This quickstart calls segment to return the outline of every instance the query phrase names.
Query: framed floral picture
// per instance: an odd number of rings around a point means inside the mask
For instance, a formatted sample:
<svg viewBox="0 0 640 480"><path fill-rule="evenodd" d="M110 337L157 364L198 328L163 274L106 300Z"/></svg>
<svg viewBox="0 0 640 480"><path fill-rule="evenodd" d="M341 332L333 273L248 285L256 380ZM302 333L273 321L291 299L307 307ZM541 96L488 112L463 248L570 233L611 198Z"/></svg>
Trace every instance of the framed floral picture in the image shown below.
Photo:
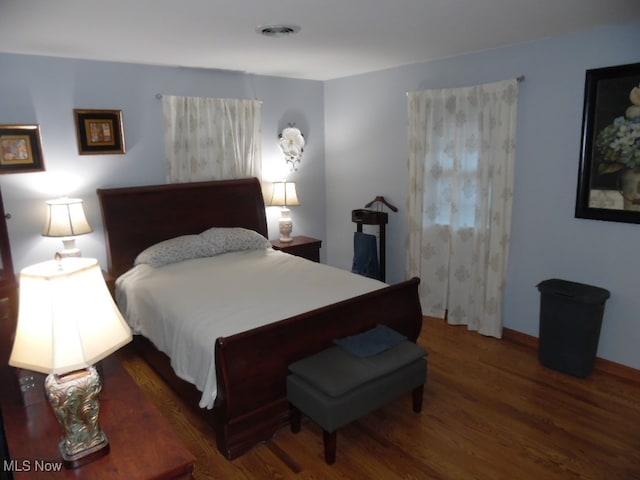
<svg viewBox="0 0 640 480"><path fill-rule="evenodd" d="M632 223L640 223L640 63L588 70L586 74L580 162L575 217L582 218Z"/></svg>
<svg viewBox="0 0 640 480"><path fill-rule="evenodd" d="M122 115L121 110L88 110L74 109L78 147L79 154L84 155L109 154L125 154L125 146Z"/></svg>
<svg viewBox="0 0 640 480"><path fill-rule="evenodd" d="M0 173L22 173L38 171L42 171L45 169L44 165L39 125L0 125Z"/></svg>

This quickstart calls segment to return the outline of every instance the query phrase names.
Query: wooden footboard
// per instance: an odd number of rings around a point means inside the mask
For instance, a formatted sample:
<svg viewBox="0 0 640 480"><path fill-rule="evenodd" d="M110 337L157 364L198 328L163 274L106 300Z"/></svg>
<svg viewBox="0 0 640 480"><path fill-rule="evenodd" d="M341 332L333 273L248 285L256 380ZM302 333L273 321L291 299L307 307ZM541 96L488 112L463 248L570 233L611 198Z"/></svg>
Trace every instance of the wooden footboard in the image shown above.
<svg viewBox="0 0 640 480"><path fill-rule="evenodd" d="M267 440L280 428L289 422L289 408L286 398L286 379L289 364L330 346L333 339L361 332L380 324L386 325L402 333L410 339L416 342L422 326L422 314L418 294L419 279L413 279L252 330L216 340L217 396L214 413L218 448L229 459L237 457L259 442Z"/></svg>

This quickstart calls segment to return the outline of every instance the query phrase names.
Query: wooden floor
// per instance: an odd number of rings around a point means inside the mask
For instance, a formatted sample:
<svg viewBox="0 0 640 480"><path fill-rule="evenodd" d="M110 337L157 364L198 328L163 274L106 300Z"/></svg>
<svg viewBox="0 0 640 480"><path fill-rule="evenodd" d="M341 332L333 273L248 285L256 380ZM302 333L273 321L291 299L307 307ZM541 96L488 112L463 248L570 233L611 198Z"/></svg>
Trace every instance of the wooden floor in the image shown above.
<svg viewBox="0 0 640 480"><path fill-rule="evenodd" d="M539 365L535 349L505 340L498 340L467 331L465 327L448 326L443 320L426 318L419 343L429 351L428 380L421 414L413 413L409 394L338 432L337 462L332 466L324 464L321 430L310 421L303 422L302 431L296 435L284 428L269 443L260 445L237 460L228 461L216 451L213 432L176 397L143 361L132 355L126 355L125 366L170 421L197 459L195 474L197 479L410 479L547 480L560 479L627 480L640 479L640 384L597 371L585 379L574 378Z"/></svg>

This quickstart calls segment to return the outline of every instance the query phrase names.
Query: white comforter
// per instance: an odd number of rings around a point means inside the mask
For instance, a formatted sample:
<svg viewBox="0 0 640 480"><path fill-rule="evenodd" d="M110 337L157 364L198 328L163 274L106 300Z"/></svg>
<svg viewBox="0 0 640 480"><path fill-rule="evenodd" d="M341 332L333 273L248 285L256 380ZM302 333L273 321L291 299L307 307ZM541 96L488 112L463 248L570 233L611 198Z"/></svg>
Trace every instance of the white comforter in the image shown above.
<svg viewBox="0 0 640 480"><path fill-rule="evenodd" d="M172 366L179 377L193 384L203 393L199 407L212 408L216 395L216 381L214 359L214 346L216 338L241 332L329 304L384 287L385 283L270 249L227 253L217 256L184 261L157 268L146 265L138 265L120 277L116 284L117 302L124 316L136 334L142 334L170 357Z"/></svg>

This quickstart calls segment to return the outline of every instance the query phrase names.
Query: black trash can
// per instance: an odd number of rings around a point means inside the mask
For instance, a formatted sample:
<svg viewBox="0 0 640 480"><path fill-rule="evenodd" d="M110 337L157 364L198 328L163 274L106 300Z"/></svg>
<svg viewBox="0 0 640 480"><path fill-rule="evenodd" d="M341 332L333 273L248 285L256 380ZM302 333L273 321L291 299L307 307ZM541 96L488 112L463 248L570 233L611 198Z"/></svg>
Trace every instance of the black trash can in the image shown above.
<svg viewBox="0 0 640 480"><path fill-rule="evenodd" d="M608 290L594 286L558 279L548 279L536 285L540 291L539 362L545 366L578 377L586 377L592 372L595 363L605 303L611 294Z"/></svg>

